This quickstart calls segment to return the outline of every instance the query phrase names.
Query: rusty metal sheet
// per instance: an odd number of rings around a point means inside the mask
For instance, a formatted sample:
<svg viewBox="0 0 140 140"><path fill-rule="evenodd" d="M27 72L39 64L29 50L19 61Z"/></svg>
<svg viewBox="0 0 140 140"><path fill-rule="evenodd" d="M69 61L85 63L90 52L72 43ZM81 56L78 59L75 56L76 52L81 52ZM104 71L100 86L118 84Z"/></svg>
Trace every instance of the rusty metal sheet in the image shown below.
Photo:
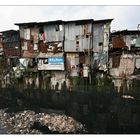
<svg viewBox="0 0 140 140"><path fill-rule="evenodd" d="M120 56L113 56L112 59L112 68L115 68L119 67L120 63Z"/></svg>
<svg viewBox="0 0 140 140"><path fill-rule="evenodd" d="M47 47L45 43L41 42L39 46L39 51L43 53L46 53L47 51Z"/></svg>
<svg viewBox="0 0 140 140"><path fill-rule="evenodd" d="M28 51L30 52L34 52L34 47L33 43L30 42L32 41L28 41L27 43L28 47Z"/></svg>
<svg viewBox="0 0 140 140"><path fill-rule="evenodd" d="M19 50L15 49L9 48L11 49L4 49L5 56L7 57L11 57L14 56L12 57L16 56L19 57L20 55L20 50L18 49Z"/></svg>
<svg viewBox="0 0 140 140"><path fill-rule="evenodd" d="M39 53L35 52L32 53L28 51L24 51L23 53L23 57L26 58L35 58L39 55L37 54Z"/></svg>
<svg viewBox="0 0 140 140"><path fill-rule="evenodd" d="M112 40L113 48L124 48L125 47L125 43L123 39L124 38L118 37L113 37Z"/></svg>
<svg viewBox="0 0 140 140"><path fill-rule="evenodd" d="M31 39L32 39L34 44L38 43L39 35L39 29L37 28L31 28Z"/></svg>
<svg viewBox="0 0 140 140"><path fill-rule="evenodd" d="M133 74L135 67L135 59L133 55L131 54L127 55L129 54L123 54L120 59L120 63L119 67L110 69L110 75L117 77L122 77L131 76L129 75Z"/></svg>

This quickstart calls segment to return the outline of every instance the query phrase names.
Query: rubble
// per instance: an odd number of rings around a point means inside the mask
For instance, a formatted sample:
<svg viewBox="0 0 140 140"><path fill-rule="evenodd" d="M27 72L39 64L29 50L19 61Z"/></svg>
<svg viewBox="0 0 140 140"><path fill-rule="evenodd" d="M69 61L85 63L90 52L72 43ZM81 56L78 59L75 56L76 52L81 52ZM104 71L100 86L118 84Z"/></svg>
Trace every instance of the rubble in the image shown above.
<svg viewBox="0 0 140 140"><path fill-rule="evenodd" d="M28 110L20 112L14 113L6 113L6 109L1 109L3 110L0 110L0 125L6 129L8 134L40 134L47 133L47 129L51 131L49 132L68 133L80 133L85 132L84 126L79 122L78 122L71 117L64 115L59 115L54 113L50 114L44 113L35 113L34 111ZM37 129L33 127L35 123L39 123L40 125L39 129ZM43 127L47 128L46 131L41 131L41 126L43 129Z"/></svg>

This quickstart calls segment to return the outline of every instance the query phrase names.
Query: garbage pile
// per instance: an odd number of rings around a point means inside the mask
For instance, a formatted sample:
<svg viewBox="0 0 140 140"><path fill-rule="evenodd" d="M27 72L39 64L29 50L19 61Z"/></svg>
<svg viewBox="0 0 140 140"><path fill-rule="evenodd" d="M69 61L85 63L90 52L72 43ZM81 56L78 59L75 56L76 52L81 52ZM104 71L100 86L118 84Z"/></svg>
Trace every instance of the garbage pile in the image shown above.
<svg viewBox="0 0 140 140"><path fill-rule="evenodd" d="M27 110L29 111L25 111L16 113L8 113L4 112L7 110L0 110L0 124L6 129L8 134L43 134L39 131L34 129L30 129L33 124L34 124L35 118L35 112L31 111Z"/></svg>
<svg viewBox="0 0 140 140"><path fill-rule="evenodd" d="M50 114L44 113L35 113L34 111L28 110L20 112L14 113L6 113L6 109L2 109L4 110L0 110L0 125L6 129L8 134L40 134L49 133L49 131L43 132L41 129L42 126L42 128L44 127L48 128L48 130L53 133L53 132L64 133L84 133L85 131L84 126L79 122L78 122L71 117L64 115L59 115L54 113ZM40 125L41 126L40 129L37 129L33 127L35 123L39 123Z"/></svg>
<svg viewBox="0 0 140 140"><path fill-rule="evenodd" d="M69 117L65 115L58 115L53 113L51 114L40 113L37 115L38 121L39 122L43 125L48 126L48 128L52 131L56 131L60 133L74 133L83 130L83 125L75 120L71 117Z"/></svg>

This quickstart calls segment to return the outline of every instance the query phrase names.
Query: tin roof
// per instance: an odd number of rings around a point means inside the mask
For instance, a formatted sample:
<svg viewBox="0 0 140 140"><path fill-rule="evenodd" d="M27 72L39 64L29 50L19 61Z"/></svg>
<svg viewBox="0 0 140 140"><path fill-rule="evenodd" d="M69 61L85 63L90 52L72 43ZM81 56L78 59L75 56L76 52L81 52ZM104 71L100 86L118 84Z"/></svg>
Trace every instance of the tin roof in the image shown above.
<svg viewBox="0 0 140 140"><path fill-rule="evenodd" d="M100 20L94 20L95 25L97 23L103 23L112 22L113 19L104 19Z"/></svg>
<svg viewBox="0 0 140 140"><path fill-rule="evenodd" d="M35 22L21 23L15 23L15 25L22 26L28 26L41 25L46 24L44 25L48 24L46 25L55 24L61 24L65 23L66 24L74 22L75 23L78 25L79 24L95 23L103 23L110 22L114 19L104 19L100 20L86 19L83 19L79 20L74 20L66 21L58 20L54 21L40 22Z"/></svg>
<svg viewBox="0 0 140 140"><path fill-rule="evenodd" d="M120 30L122 31L117 31L110 34L112 35L131 35L140 34L140 30Z"/></svg>
<svg viewBox="0 0 140 140"><path fill-rule="evenodd" d="M84 19L80 20L77 20L65 21L65 24L72 23L76 23L76 25L85 24L89 23L93 23L94 20L92 19Z"/></svg>
<svg viewBox="0 0 140 140"><path fill-rule="evenodd" d="M1 31L0 33L8 33L15 32L19 32L19 30L7 30L5 31Z"/></svg>
<svg viewBox="0 0 140 140"><path fill-rule="evenodd" d="M28 26L41 25L46 24L44 25L48 24L46 25L55 24L61 24L65 21L59 20L55 20L57 21L53 21L41 22L35 22L21 23L15 23L15 25L23 26L27 26L28 24Z"/></svg>

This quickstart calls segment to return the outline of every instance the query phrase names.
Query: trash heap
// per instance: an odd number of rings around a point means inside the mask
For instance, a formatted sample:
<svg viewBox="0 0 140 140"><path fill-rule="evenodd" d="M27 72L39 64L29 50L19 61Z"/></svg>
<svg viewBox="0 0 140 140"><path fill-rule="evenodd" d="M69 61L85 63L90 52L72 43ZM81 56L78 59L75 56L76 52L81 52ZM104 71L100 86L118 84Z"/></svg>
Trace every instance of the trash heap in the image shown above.
<svg viewBox="0 0 140 140"><path fill-rule="evenodd" d="M36 129L33 127L35 123L39 123L40 125L40 126L48 128L53 134L53 132L64 133L84 133L85 131L84 126L79 122L78 122L71 117L65 115L61 115L53 113L52 114L42 113L35 113L34 111L28 110L20 112L14 113L6 113L6 109L2 109L4 110L0 110L0 125L6 129L8 134L44 134L49 132L42 132L41 129Z"/></svg>
<svg viewBox="0 0 140 140"><path fill-rule="evenodd" d="M56 131L60 133L70 133L81 132L79 131L83 130L83 125L75 120L71 117L64 115L60 115L52 113L52 114L39 113L38 115L37 113L38 122L40 122L40 124L47 126L48 126L49 130L54 131Z"/></svg>
<svg viewBox="0 0 140 140"><path fill-rule="evenodd" d="M15 113L6 113L5 110L0 110L0 122L2 126L6 129L8 134L43 134L39 131L34 129L30 129L33 124L34 124L35 118L35 112L33 111L26 111Z"/></svg>

